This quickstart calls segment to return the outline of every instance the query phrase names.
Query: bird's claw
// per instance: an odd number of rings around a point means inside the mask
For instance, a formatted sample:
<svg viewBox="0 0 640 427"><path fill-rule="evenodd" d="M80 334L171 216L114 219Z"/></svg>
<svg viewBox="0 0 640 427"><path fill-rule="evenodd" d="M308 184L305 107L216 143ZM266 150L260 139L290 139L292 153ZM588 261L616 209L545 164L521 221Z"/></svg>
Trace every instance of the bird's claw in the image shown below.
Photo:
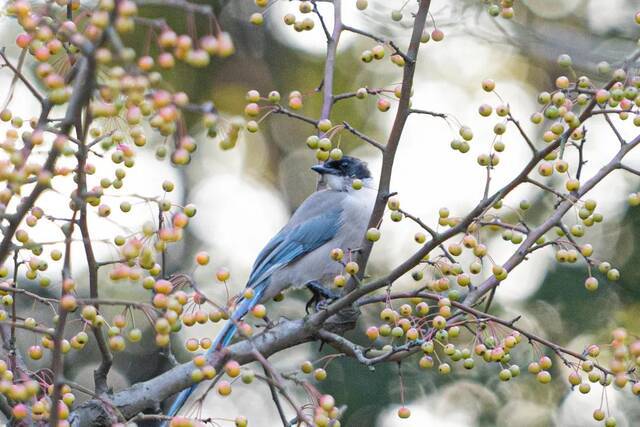
<svg viewBox="0 0 640 427"><path fill-rule="evenodd" d="M339 295L329 290L325 287L318 281L312 281L306 284L307 288L312 292L313 296L307 303L305 307L306 313L308 314L311 307L314 306L316 311L322 310L324 309L339 297Z"/></svg>
<svg viewBox="0 0 640 427"><path fill-rule="evenodd" d="M263 329L267 330L271 329L276 326L278 322L276 322L270 319L270 318L266 316L262 319L264 320L264 324L259 324L255 326L259 328L265 328Z"/></svg>
<svg viewBox="0 0 640 427"><path fill-rule="evenodd" d="M337 298L326 298L328 299L323 299L317 302L316 306L315 307L316 311L325 310L329 307L328 306L332 304Z"/></svg>

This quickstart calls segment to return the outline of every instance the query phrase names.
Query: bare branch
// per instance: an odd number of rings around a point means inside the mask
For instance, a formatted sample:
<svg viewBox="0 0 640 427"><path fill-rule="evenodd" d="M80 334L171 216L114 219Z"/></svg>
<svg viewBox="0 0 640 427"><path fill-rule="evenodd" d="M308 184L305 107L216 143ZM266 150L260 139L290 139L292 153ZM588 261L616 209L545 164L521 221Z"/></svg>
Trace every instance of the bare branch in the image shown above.
<svg viewBox="0 0 640 427"><path fill-rule="evenodd" d="M525 182L527 182L534 185L539 188L556 196L561 199L569 201L573 203L576 201L572 201L569 197L540 182L531 178L527 178Z"/></svg>
<svg viewBox="0 0 640 427"><path fill-rule="evenodd" d="M517 128L523 138L527 144L530 148L534 155L537 151L533 143L524 130L521 126L519 121L514 118L511 112L509 112L508 115L508 121L512 122Z"/></svg>
<svg viewBox="0 0 640 427"><path fill-rule="evenodd" d="M333 102L335 103L339 101L349 99L357 96L359 92L355 91L354 92L350 92L339 94L333 96ZM367 94L376 95L388 91L387 89L381 88L376 89L364 88L366 90Z"/></svg>
<svg viewBox="0 0 640 427"><path fill-rule="evenodd" d="M318 123L318 121L305 116L300 115L289 110L281 106L275 106L272 111L273 113L286 115L286 116L297 119L312 125L315 127Z"/></svg>
<svg viewBox="0 0 640 427"><path fill-rule="evenodd" d="M399 48L393 41L384 39L366 31L343 24L343 29L347 31L367 37L376 41L379 43L389 45L393 50L393 54L399 55L404 59L406 63L411 63L415 62L415 58L408 53L406 54L399 49Z"/></svg>
<svg viewBox="0 0 640 427"><path fill-rule="evenodd" d="M330 119L332 106L334 102L333 97L335 61L336 60L337 48L341 34L344 28L342 22L342 9L341 0L334 0L333 4L334 14L334 21L332 33L327 39L327 49L323 77L323 84L322 88L323 94L323 101L320 118L321 120Z"/></svg>
<svg viewBox="0 0 640 427"><path fill-rule="evenodd" d="M327 27L324 18L320 12L319 11L317 5L317 1L313 0L312 0L313 8L314 13L318 16L327 41L328 43L332 38L332 36Z"/></svg>
<svg viewBox="0 0 640 427"><path fill-rule="evenodd" d="M562 217L572 208L574 203L572 200L567 199L560 203L553 214L537 227L532 229L518 249L507 261L502 267L509 272L523 261L528 252L529 248L543 235L550 229L561 221ZM582 184L580 188L576 193L577 200L582 197L613 171L619 167L620 163L629 151L640 143L640 135L630 142L622 147L609 163L604 166L590 179ZM465 304L470 305L477 301L480 296L499 285L500 282L492 275L475 290L470 292L465 299Z"/></svg>
<svg viewBox="0 0 640 427"><path fill-rule="evenodd" d="M518 231L519 233L526 234L529 232L529 229L522 226L507 223L503 222L499 219L491 221L480 221L479 224L484 227L485 226L489 226L489 227L493 226L498 227L509 230Z"/></svg>
<svg viewBox="0 0 640 427"><path fill-rule="evenodd" d="M419 218L401 209L398 209L404 216L410 219L420 226L423 229L429 233L432 239L436 240L440 239L438 233L432 228L425 223ZM438 245L442 251L444 255L451 263L455 263L456 261L447 250L442 243Z"/></svg>
<svg viewBox="0 0 640 427"><path fill-rule="evenodd" d="M61 397L64 375L64 366L62 348L62 342L64 335L68 312L61 304L58 309L58 319L53 337L53 351L51 365L51 370L53 378L53 391L51 395L52 408L58 408ZM72 222L67 230L65 234L65 242L64 265L62 271L62 278L63 282L71 280L71 238L76 222ZM59 414L57 409L50 414L50 424L57 425ZM61 299L68 293L63 285L61 292ZM78 211L74 208L73 215L74 220Z"/></svg>
<svg viewBox="0 0 640 427"><path fill-rule="evenodd" d="M262 354L256 349L251 352L254 357L262 366L267 373L268 377L272 380L271 384L276 387L296 412L298 421L303 422L309 426L313 426L314 424L300 409L295 403L284 387L283 382L279 374Z"/></svg>
<svg viewBox="0 0 640 427"><path fill-rule="evenodd" d="M20 80L27 88L31 93L38 101L42 105L44 102L44 98L39 92L31 83L22 73L21 70L16 67L10 62L5 53L5 49L3 46L0 50L0 56L3 60L5 65L14 73L14 79L16 78ZM4 106L5 108L9 101L10 101L13 90L11 90L11 93L7 99ZM22 63L26 50L23 50L20 63Z"/></svg>
<svg viewBox="0 0 640 427"><path fill-rule="evenodd" d="M447 114L443 113L439 113L421 109L415 109L411 108L409 111L410 114L417 114L428 115L434 117L445 119L447 119Z"/></svg>
<svg viewBox="0 0 640 427"><path fill-rule="evenodd" d="M385 151L385 147L376 141L357 130L351 126L348 122L344 121L343 120L343 124L344 128L364 141L368 143L383 152Z"/></svg>
<svg viewBox="0 0 640 427"><path fill-rule="evenodd" d="M87 206L86 197L79 200L80 206L80 217L78 221L78 226L82 235L83 245L88 269L90 298L95 299L99 298L98 287L98 265L95 258L90 236L87 217ZM92 330L102 359L100 366L94 372L94 378L96 391L99 395L108 391L107 376L113 362L113 358L109 349L104 332L100 326L92 326ZM76 175L78 183L77 187L79 196L87 192L86 177L84 170L88 154L88 149L83 137L78 148L77 158L78 162ZM95 306L99 309L99 305Z"/></svg>
<svg viewBox="0 0 640 427"><path fill-rule="evenodd" d="M630 167L621 163L618 166L619 169L622 169L633 174L637 176L640 176L640 171L636 169Z"/></svg>
<svg viewBox="0 0 640 427"><path fill-rule="evenodd" d="M378 188L378 193L368 227L376 227L380 222L384 213L386 200L390 191L390 185L395 156L405 125L410 113L410 98L413 86L413 82L416 66L415 62L417 58L420 45L420 40L431 3L431 0L421 0L415 18L407 55L410 60L406 61L404 68L401 92L395 119L383 154L382 167ZM372 242L363 237L363 241L358 257L358 261L362 266L360 274L364 274L364 267L368 260L372 247ZM346 287L349 292L354 289L355 283L351 281Z"/></svg>
<svg viewBox="0 0 640 427"><path fill-rule="evenodd" d="M614 133L620 144L621 145L627 144L626 143L626 142L616 127L611 120L608 114L604 113L604 117L610 127Z"/></svg>
<svg viewBox="0 0 640 427"><path fill-rule="evenodd" d="M394 347L390 351L382 350L375 351L379 353L373 357L369 358L364 355L368 352L374 353L374 351L369 351L339 335L322 329L318 334L321 338L329 343L340 351L354 358L371 370L374 370L374 365L390 362L397 362L413 354L420 349L421 341L413 341Z"/></svg>

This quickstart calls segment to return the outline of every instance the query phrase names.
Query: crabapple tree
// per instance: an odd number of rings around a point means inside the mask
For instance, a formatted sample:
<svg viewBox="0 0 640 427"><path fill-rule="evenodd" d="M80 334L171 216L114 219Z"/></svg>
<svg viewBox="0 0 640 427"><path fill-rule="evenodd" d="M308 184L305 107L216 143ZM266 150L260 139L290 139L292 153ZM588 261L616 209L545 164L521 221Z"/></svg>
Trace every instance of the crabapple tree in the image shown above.
<svg viewBox="0 0 640 427"><path fill-rule="evenodd" d="M556 262L580 265L585 294L619 281L623 272L599 254L589 235L606 220L590 192L614 172L640 176L627 160L640 142L640 117L640 50L626 52L610 64L602 60L592 73L578 73L567 53L557 57L555 81L537 96L538 108L527 117L517 117L502 94L500 80L489 77L475 83L487 95L483 104L461 106L476 111L493 137L485 144L450 111L434 111L412 102L417 64L434 44L447 44L447 25L439 26L438 0L409 0L374 16L378 21L402 23L402 37L388 37L351 24L343 13L347 3L365 15L378 5L366 0L294 1L297 11L278 16L277 24L294 33L317 32L326 42L320 80L281 94L279 87L250 89L234 116L222 114L211 100L201 100L167 81L172 73L186 74L230 60L237 49L220 12L227 2L198 3L185 0L44 0L9 0L2 17L20 28L14 44L0 49L1 72L11 76L2 87L0 165L0 333L0 410L12 425L112 425L129 422L166 421L173 426L252 424L246 413L231 419L201 414L202 397L173 419L163 414L175 393L205 380L221 402L234 398L234 388L266 384L283 425L339 426L350 409L318 384L331 376L331 362L346 357L373 370L380 365L394 365L399 386L397 417L411 418L410 395L405 391L403 371L409 366L428 371L423 375L446 376L458 371L483 370L504 383L530 374L540 383L565 382L577 393L588 393L599 382L605 396L613 387L640 396L640 341L632 331L615 327L604 339L576 349L525 328L518 317L504 318L491 302L515 269L527 268L527 260L553 252ZM343 135L373 148L381 160L376 202L361 247L347 254L337 248L325 256L344 267L332 284L340 297L307 315L273 322L268 316L271 306L259 304L238 324L239 338L222 352L211 348L213 335L180 339L182 329L229 320L236 296L215 299L205 292L208 285L226 287L234 272L221 266L207 283L194 279L193 271L207 267L215 256L199 248L171 265L171 251L181 251L198 208L189 201L171 197L181 184L170 179L157 182L149 194L127 193L128 174L154 166L136 159L148 152L181 173L189 170L203 140L193 137L197 130L221 150L233 150L245 135L259 133L275 116L306 127L306 138L296 142L319 162L343 157ZM441 203L437 218L407 211L402 189L391 186L394 166L408 120L420 120L427 132L435 121L447 123L455 136L431 144L446 144L464 158L474 146L487 146L474 161L487 177L472 209L460 212ZM411 222L416 232L406 237L417 245L396 267L379 274L365 274L370 255L383 236L381 222ZM354 84L347 92L336 91L337 57L344 63L394 64L396 77L380 87ZM142 351L142 340L164 361L161 370L114 389L109 372L118 358ZM335 106L350 104L371 114L393 116L390 130L381 138L370 137ZM273 366L268 357L310 342L326 344L332 351L317 360L296 360L287 372ZM516 0L462 2L501 26L518 19ZM243 21L261 32L279 0L234 0L243 4ZM527 162L500 187L492 179L502 166L501 156L514 145L527 148ZM93 370L93 388L79 384L66 377L70 365L92 349L98 354ZM105 237L99 228L119 225L114 214L143 217L134 230L125 226ZM39 108L28 115L16 113L17 89L23 90ZM617 414L602 403L594 408L593 419L615 427ZM367 43L365 51L338 50L346 34ZM605 121L610 131L607 138L590 138L589 127L594 120ZM588 159L587 145L615 147L606 158ZM513 200L510 195L525 186L535 189L537 201ZM509 255L498 262L494 248L496 235L510 244ZM180 19L178 27L151 10L160 6ZM116 283L131 290L118 299L104 292ZM640 205L640 193L615 194L633 207ZM193 357L179 364L171 349L186 349ZM52 192L65 201L62 208L44 201ZM627 18L638 24L635 36L640 36L640 12ZM569 369L567 378L557 378L560 364ZM585 163L596 162L601 168L586 173ZM98 245L108 245L111 257L95 250ZM408 278L411 286L395 286Z"/></svg>

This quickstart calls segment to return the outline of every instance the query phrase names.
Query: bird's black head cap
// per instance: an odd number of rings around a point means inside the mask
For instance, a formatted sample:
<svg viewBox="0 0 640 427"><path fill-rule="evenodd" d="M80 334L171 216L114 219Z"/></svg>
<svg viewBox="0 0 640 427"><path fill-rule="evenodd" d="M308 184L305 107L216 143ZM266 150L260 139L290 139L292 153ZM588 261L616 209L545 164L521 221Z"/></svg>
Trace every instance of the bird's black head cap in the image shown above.
<svg viewBox="0 0 640 427"><path fill-rule="evenodd" d="M371 174L367 166L367 163L354 157L348 156L343 156L338 160L334 160L332 159L327 161L321 165L316 165L312 167L312 170L322 174L329 174L347 177L355 179L364 179L371 178Z"/></svg>

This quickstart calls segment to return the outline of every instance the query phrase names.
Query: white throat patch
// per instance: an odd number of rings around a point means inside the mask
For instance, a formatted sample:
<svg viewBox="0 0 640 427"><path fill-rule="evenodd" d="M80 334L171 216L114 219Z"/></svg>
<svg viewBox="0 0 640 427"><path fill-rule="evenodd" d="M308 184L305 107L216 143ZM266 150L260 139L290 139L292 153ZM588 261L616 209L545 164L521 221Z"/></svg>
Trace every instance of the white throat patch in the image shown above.
<svg viewBox="0 0 640 427"><path fill-rule="evenodd" d="M329 174L325 174L322 178L328 189L336 191L359 191L353 189L352 186L354 178ZM369 188L373 188L372 186L373 182L372 178L367 178L362 180L365 187Z"/></svg>

